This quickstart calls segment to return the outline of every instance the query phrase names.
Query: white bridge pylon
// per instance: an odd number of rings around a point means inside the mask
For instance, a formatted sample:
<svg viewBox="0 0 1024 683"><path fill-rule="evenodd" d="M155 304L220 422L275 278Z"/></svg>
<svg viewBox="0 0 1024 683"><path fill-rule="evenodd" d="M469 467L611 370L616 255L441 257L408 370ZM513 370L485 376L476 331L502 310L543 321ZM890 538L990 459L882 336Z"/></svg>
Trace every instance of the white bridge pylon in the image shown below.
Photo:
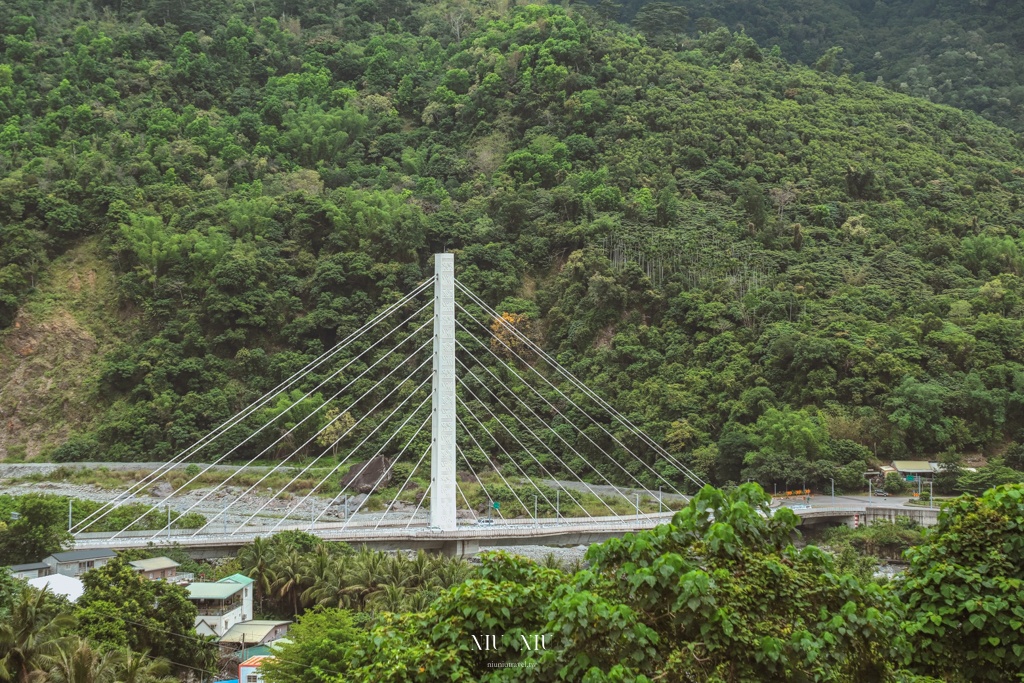
<svg viewBox="0 0 1024 683"><path fill-rule="evenodd" d="M433 370L431 457L431 486L430 514L431 526L446 531L456 530L457 524L456 482L456 400L455 275L453 254L439 254L435 256Z"/></svg>
<svg viewBox="0 0 1024 683"><path fill-rule="evenodd" d="M704 483L680 461L545 352L512 317L495 310L455 277L454 254L435 254L434 274L265 394L118 494L114 499L70 527L79 543L192 542L217 536L239 538L298 528L330 538L389 535L402 539L419 529L476 537L485 521L489 533L523 536L523 524L571 524L576 528L605 528L616 519L653 527L670 511L664 495L677 502ZM116 532L97 533L97 524L127 502L145 502L159 511L141 514ZM204 515L197 528L176 516L194 512ZM429 456L429 481L415 477Z"/></svg>

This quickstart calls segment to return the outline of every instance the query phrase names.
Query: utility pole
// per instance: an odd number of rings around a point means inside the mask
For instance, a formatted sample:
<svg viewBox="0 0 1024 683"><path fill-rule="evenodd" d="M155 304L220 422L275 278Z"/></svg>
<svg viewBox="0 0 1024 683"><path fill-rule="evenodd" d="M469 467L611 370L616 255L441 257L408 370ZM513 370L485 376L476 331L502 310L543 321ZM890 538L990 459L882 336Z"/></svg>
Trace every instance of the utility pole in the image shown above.
<svg viewBox="0 0 1024 683"><path fill-rule="evenodd" d="M659 486L659 512L660 514L663 510L663 499L662 486Z"/></svg>
<svg viewBox="0 0 1024 683"><path fill-rule="evenodd" d="M446 531L453 531L457 528L456 508L456 390L454 254L435 254L433 366L432 393L431 491L430 510L430 526Z"/></svg>
<svg viewBox="0 0 1024 683"><path fill-rule="evenodd" d="M68 532L70 533L72 529L72 501L73 499L69 497L68 504Z"/></svg>
<svg viewBox="0 0 1024 683"><path fill-rule="evenodd" d="M929 508L931 509L933 506L933 479L929 479Z"/></svg>
<svg viewBox="0 0 1024 683"><path fill-rule="evenodd" d="M556 489L556 519L560 519L560 489Z"/></svg>
<svg viewBox="0 0 1024 683"><path fill-rule="evenodd" d="M831 495L833 504L834 506L836 501L835 498L835 491L834 478L830 478L831 484Z"/></svg>
<svg viewBox="0 0 1024 683"><path fill-rule="evenodd" d="M640 495L639 493L635 493L636 516L636 519L639 520L640 513L640 509L639 500Z"/></svg>
<svg viewBox="0 0 1024 683"><path fill-rule="evenodd" d="M538 496L534 494L534 515L535 525L539 526L538 507Z"/></svg>

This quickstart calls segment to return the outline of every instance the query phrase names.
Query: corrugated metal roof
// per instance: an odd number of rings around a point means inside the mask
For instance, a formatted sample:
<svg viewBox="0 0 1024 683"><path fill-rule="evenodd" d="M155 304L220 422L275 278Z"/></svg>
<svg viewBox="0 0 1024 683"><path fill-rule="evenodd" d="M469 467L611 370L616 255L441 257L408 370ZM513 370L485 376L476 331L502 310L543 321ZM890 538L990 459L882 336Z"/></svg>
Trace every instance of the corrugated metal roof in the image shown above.
<svg viewBox="0 0 1024 683"><path fill-rule="evenodd" d="M242 590L243 586L231 583L215 583L195 582L187 585L190 595L190 599L227 599Z"/></svg>
<svg viewBox="0 0 1024 683"><path fill-rule="evenodd" d="M13 572L27 571L44 569L48 569L50 567L44 562L37 562L33 563L23 564L10 566L9 569Z"/></svg>
<svg viewBox="0 0 1024 683"><path fill-rule="evenodd" d="M219 640L223 643L247 643L254 644L260 642L277 627L290 624L290 621L251 620L233 625Z"/></svg>
<svg viewBox="0 0 1024 683"><path fill-rule="evenodd" d="M272 658L272 656L262 655L258 655L249 658L239 664L240 667L247 666L259 666L263 660Z"/></svg>
<svg viewBox="0 0 1024 683"><path fill-rule="evenodd" d="M905 473L932 473L933 471L931 464L927 461L899 460L897 461L893 461L893 466L897 471Z"/></svg>
<svg viewBox="0 0 1024 683"><path fill-rule="evenodd" d="M152 571L175 568L181 565L167 557L157 557L128 562L131 566L141 571Z"/></svg>
<svg viewBox="0 0 1024 683"><path fill-rule="evenodd" d="M60 563L69 562L110 558L116 557L116 553L108 549L95 549L91 550L82 550L54 553L51 556Z"/></svg>
<svg viewBox="0 0 1024 683"><path fill-rule="evenodd" d="M240 573L236 573L219 580L218 583L232 583L244 585L248 585L254 583L254 580Z"/></svg>

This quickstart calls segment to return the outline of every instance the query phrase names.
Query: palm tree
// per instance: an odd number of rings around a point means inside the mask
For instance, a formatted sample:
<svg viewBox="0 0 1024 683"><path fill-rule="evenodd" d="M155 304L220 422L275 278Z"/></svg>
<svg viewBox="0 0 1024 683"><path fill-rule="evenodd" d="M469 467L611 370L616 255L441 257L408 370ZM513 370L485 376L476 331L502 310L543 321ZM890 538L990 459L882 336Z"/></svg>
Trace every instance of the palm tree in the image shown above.
<svg viewBox="0 0 1024 683"><path fill-rule="evenodd" d="M317 597L317 592L320 586L329 580L334 564L334 560L328 547L322 543L318 543L313 549L312 553L306 557L306 571L309 587L301 593L300 599L303 606L307 607L318 602Z"/></svg>
<svg viewBox="0 0 1024 683"><path fill-rule="evenodd" d="M48 683L115 683L117 671L121 660L121 653L114 650L101 653L93 649L88 640L77 638L59 651L55 658L55 662L49 673Z"/></svg>
<svg viewBox="0 0 1024 683"><path fill-rule="evenodd" d="M263 612L263 599L271 593L271 586L276 578L273 571L273 565L275 557L274 547L270 539L262 537L256 537L251 544L243 547L240 551L238 557L244 574L254 580L254 593L256 594L259 611Z"/></svg>
<svg viewBox="0 0 1024 683"><path fill-rule="evenodd" d="M416 587L422 587L428 585L433 574L436 565L429 554L420 549L410 561L409 569L411 577L412 585Z"/></svg>
<svg viewBox="0 0 1024 683"><path fill-rule="evenodd" d="M442 590L461 583L468 578L471 572L471 567L465 560L459 559L449 559L441 557L436 563L430 578L430 586Z"/></svg>
<svg viewBox="0 0 1024 683"><path fill-rule="evenodd" d="M287 598L291 601L293 615L298 615L300 611L299 597L308 584L308 576L306 572L306 562L298 551L294 550L281 557L275 568L274 573L277 578L270 587L282 599Z"/></svg>
<svg viewBox="0 0 1024 683"><path fill-rule="evenodd" d="M377 610L389 612L400 612L404 611L407 600L407 592L405 588L398 585L389 584L382 587L384 588L372 594L367 601L367 606Z"/></svg>
<svg viewBox="0 0 1024 683"><path fill-rule="evenodd" d="M402 611L413 612L422 612L437 598L438 593L431 589L422 588L406 596Z"/></svg>
<svg viewBox="0 0 1024 683"><path fill-rule="evenodd" d="M359 608L363 608L368 597L378 590L383 581L386 553L373 551L363 547L352 559L347 592L354 597Z"/></svg>
<svg viewBox="0 0 1024 683"><path fill-rule="evenodd" d="M333 557L324 576L303 593L303 599L309 599L312 604L321 605L328 607L347 607L350 603L349 591L350 561L348 556Z"/></svg>
<svg viewBox="0 0 1024 683"><path fill-rule="evenodd" d="M115 683L174 683L178 680L170 674L170 666L168 661L162 658L153 658L148 655L148 650L137 653L128 648L124 648L120 653L120 664Z"/></svg>
<svg viewBox="0 0 1024 683"><path fill-rule="evenodd" d="M54 614L54 608L49 602L50 594L47 589L37 591L27 586L21 593L17 603L13 606L9 620L0 625L0 670L5 679L19 683L30 683L45 678L44 670L54 663L64 641L62 632L76 624L76 620L70 614L62 613Z"/></svg>

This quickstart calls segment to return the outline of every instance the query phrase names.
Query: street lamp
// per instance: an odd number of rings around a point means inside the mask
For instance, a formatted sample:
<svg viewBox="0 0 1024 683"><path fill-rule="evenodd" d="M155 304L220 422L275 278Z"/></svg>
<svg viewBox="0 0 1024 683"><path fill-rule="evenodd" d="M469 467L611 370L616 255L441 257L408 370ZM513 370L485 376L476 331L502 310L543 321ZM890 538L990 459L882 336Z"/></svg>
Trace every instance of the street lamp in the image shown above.
<svg viewBox="0 0 1024 683"><path fill-rule="evenodd" d="M933 481L931 478L929 481L929 508L931 509L933 506Z"/></svg>
<svg viewBox="0 0 1024 683"><path fill-rule="evenodd" d="M640 511L639 502L639 493L635 493L636 503L636 519L639 520Z"/></svg>
<svg viewBox="0 0 1024 683"><path fill-rule="evenodd" d="M831 484L831 493L833 505L835 505L835 485L834 478L830 478Z"/></svg>

